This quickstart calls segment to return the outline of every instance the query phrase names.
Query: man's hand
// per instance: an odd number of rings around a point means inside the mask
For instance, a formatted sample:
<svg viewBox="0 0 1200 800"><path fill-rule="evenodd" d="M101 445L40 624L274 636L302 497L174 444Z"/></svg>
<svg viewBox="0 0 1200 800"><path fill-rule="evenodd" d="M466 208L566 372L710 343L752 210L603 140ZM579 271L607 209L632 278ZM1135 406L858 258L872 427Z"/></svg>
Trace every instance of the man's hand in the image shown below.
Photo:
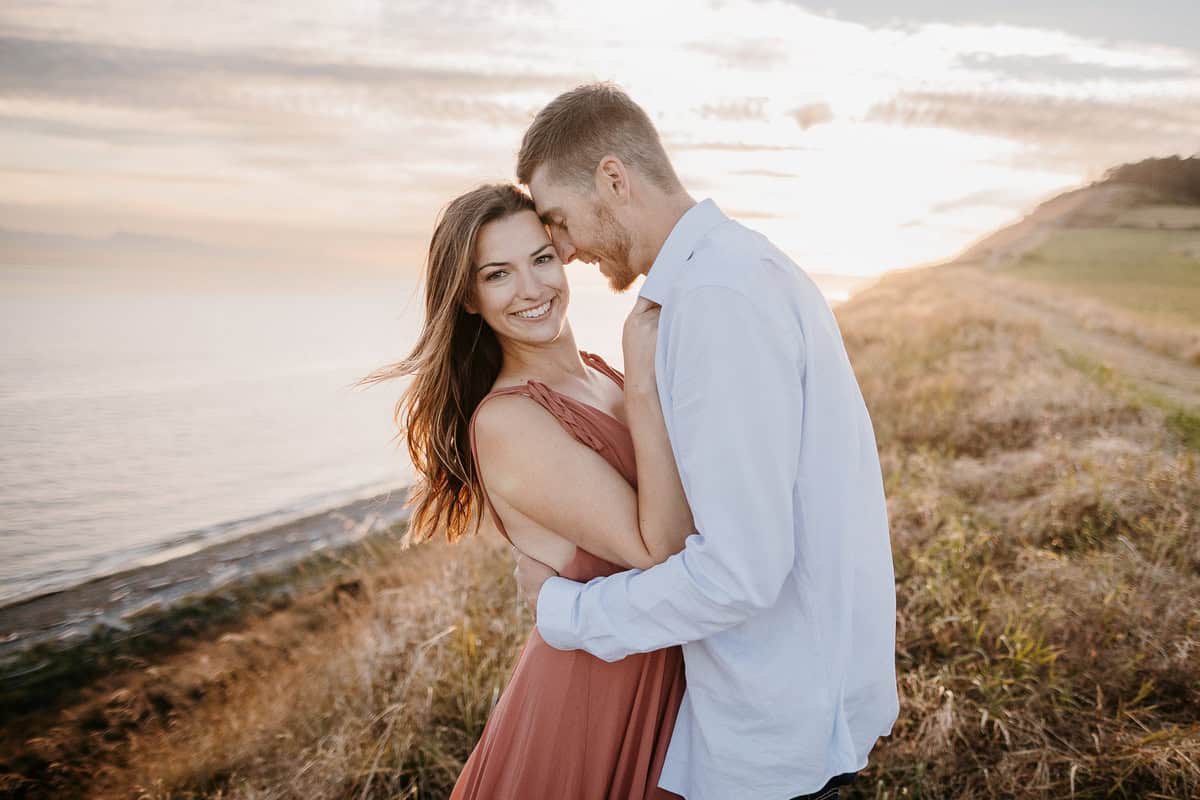
<svg viewBox="0 0 1200 800"><path fill-rule="evenodd" d="M514 548L514 552L516 559L516 566L514 572L518 585L518 595L536 615L538 597L544 582L558 573L538 560L526 556Z"/></svg>
<svg viewBox="0 0 1200 800"><path fill-rule="evenodd" d="M624 324L622 342L623 346L626 389L632 390L656 392L655 381L655 360L658 326L661 306L640 296Z"/></svg>

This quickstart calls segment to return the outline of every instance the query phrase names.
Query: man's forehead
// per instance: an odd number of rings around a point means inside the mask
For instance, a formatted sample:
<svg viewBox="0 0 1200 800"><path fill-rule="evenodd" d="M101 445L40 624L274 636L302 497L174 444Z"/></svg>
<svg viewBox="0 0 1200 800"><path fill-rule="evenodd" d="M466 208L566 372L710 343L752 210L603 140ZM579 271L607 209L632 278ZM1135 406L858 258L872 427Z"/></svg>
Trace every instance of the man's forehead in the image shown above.
<svg viewBox="0 0 1200 800"><path fill-rule="evenodd" d="M539 216L544 217L553 214L561 214L564 202L567 198L564 194L564 187L557 183L550 180L547 166L543 164L538 166L531 175L528 186L530 194L534 202L535 208Z"/></svg>
<svg viewBox="0 0 1200 800"><path fill-rule="evenodd" d="M535 210L540 219L547 222L551 216L557 215L561 215L561 209L552 193L545 191L534 194L532 190L533 188L531 183L531 195L534 201Z"/></svg>

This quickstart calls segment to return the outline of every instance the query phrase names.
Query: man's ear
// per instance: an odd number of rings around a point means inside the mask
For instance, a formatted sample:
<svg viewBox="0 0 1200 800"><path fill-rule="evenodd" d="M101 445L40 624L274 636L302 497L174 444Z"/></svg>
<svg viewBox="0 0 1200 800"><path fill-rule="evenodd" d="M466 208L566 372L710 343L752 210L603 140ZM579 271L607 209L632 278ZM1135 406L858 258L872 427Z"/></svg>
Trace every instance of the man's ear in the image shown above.
<svg viewBox="0 0 1200 800"><path fill-rule="evenodd" d="M619 158L613 155L606 155L598 164L595 175L596 189L601 197L611 202L622 203L628 202L630 190L629 176L625 166Z"/></svg>

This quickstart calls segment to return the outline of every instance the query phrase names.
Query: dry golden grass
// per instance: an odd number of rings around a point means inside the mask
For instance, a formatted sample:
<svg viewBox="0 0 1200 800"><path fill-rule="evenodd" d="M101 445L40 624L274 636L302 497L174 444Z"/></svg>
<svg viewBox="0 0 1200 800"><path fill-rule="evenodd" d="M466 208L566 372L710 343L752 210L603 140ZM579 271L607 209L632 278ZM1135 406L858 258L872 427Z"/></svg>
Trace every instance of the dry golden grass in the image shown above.
<svg viewBox="0 0 1200 800"><path fill-rule="evenodd" d="M260 798L445 797L506 681L531 623L516 601L507 549L494 540L478 539L453 548L440 543L402 552L398 533L375 540L325 589L261 617L249 617L240 630L195 643L155 663L140 662L90 688L80 702L33 718L37 734L3 755L8 774L0 776L0 791L19 797L174 798Z"/></svg>
<svg viewBox="0 0 1200 800"><path fill-rule="evenodd" d="M876 424L886 480L898 579L901 719L854 793L861 797L1190 797L1200 790L1200 583L1200 485L1195 456L1170 431L1163 412L1122 395L1063 357L1034 323L1004 317L975 283L952 269L892 277L840 311L842 329Z"/></svg>
<svg viewBox="0 0 1200 800"><path fill-rule="evenodd" d="M1166 413L1079 367L1033 321L1006 317L961 270L928 270L892 276L838 310L846 341L876 425L889 500L898 584L898 661L902 708L900 721L850 795L861 798L1184 798L1200 793L1200 484L1195 455L1167 424ZM42 768L28 784L10 774L8 788L27 797L247 798L444 798L493 706L530 624L515 601L507 550L491 539L432 546L401 553L392 541L354 569L356 578L249 623L241 630L114 678L62 713L34 745Z"/></svg>
<svg viewBox="0 0 1200 800"><path fill-rule="evenodd" d="M528 619L516 602L506 549L483 539L451 549L441 544L425 548L420 568L366 570L361 595L287 651L286 657L253 679L236 681L221 698L128 748L128 764L106 790L113 797L127 797L131 787L143 798L214 797L267 798L444 797L455 779L507 679L512 661L528 630ZM414 554L391 554L401 563Z"/></svg>

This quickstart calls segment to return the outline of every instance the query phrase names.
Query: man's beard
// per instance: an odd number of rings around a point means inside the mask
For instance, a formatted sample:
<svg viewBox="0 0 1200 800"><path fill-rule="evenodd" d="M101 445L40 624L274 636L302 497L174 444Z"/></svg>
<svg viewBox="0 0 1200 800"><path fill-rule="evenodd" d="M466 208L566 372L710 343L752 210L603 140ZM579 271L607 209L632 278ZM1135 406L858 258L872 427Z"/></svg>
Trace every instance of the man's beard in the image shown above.
<svg viewBox="0 0 1200 800"><path fill-rule="evenodd" d="M639 275L630 264L630 256L632 248L632 238L607 207L598 204L596 210L600 241L599 246L592 251L592 255L602 259L607 263L609 270L608 279L610 287L616 292L622 292L628 289Z"/></svg>

